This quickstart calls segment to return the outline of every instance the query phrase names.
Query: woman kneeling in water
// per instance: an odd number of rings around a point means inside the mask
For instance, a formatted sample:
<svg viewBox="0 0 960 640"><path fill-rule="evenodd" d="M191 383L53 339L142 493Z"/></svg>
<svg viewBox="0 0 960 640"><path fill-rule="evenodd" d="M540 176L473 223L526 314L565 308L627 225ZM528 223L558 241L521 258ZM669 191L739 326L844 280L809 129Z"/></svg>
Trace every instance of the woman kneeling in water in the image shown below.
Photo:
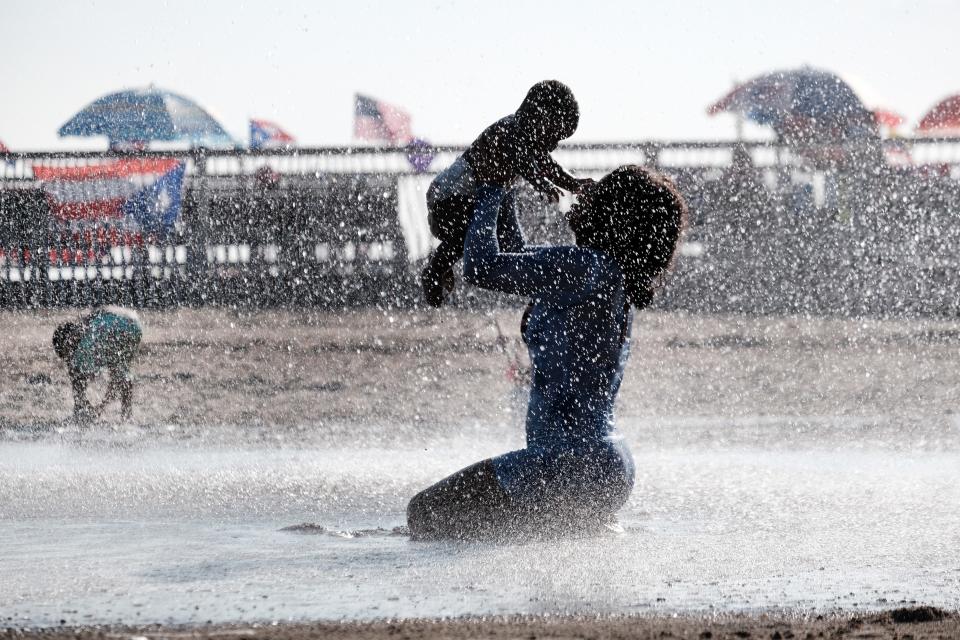
<svg viewBox="0 0 960 640"><path fill-rule="evenodd" d="M623 166L585 189L568 215L577 246L530 247L516 253L501 252L497 238L498 215L516 215L502 188L482 185L477 191L477 204L465 244L464 278L477 286L533 299L521 328L534 369L526 422L527 447L470 465L417 494L408 504L407 521L414 539L512 538L531 534L592 530L615 521L615 513L626 502L634 482L634 462L613 421L613 407L629 351L632 308L642 309L649 304L672 260L686 221L686 204L670 180L637 166Z"/></svg>

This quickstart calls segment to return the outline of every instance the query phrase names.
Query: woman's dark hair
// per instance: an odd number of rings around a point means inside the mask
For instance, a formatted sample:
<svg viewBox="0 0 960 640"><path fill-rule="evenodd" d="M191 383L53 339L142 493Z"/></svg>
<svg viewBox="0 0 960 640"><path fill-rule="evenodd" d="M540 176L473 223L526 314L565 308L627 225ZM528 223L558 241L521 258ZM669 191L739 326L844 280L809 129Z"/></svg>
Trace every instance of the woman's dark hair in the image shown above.
<svg viewBox="0 0 960 640"><path fill-rule="evenodd" d="M625 276L627 293L631 303L638 309L646 307L650 302L656 290L663 285L663 277L672 265L681 235L687 224L687 205L672 181L667 177L636 165L627 165L619 168L604 177L590 192L582 223L582 232L590 237L588 244L609 254L616 260Z"/></svg>
<svg viewBox="0 0 960 640"><path fill-rule="evenodd" d="M82 335L82 330L79 324L72 322L65 322L57 327L54 332L52 340L53 347L57 355L62 359L67 359L72 355L80 341Z"/></svg>
<svg viewBox="0 0 960 640"><path fill-rule="evenodd" d="M559 140L569 138L576 131L579 121L579 107L571 89L562 82L555 80L544 80L531 87L517 112L521 125L526 128L538 128Z"/></svg>

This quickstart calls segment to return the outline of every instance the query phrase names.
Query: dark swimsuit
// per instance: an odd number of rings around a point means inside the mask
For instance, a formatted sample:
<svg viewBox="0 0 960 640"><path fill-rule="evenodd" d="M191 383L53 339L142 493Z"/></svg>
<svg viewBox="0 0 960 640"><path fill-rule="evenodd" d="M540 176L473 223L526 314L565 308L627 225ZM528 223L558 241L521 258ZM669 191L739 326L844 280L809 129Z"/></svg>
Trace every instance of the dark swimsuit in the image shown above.
<svg viewBox="0 0 960 640"><path fill-rule="evenodd" d="M485 288L532 298L533 306L523 333L534 372L526 420L526 447L492 459L498 481L514 503L531 505L580 504L593 513L613 513L625 503L632 489L635 475L633 459L614 425L613 407L628 356L632 315L624 287L624 276L613 259L595 250L577 246L527 247L510 253L501 252L496 233L498 215L514 217L506 226L518 230L513 207L500 207L505 193L502 188L483 186L477 190L477 205L465 244L464 276L467 281Z"/></svg>

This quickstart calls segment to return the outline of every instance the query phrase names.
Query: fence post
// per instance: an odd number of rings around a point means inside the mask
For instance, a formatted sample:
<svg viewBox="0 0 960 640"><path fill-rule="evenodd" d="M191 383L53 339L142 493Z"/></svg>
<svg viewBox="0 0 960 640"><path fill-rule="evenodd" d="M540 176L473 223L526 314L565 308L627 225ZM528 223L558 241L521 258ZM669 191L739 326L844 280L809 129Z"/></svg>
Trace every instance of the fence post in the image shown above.
<svg viewBox="0 0 960 640"><path fill-rule="evenodd" d="M206 297L208 269L205 244L206 228L209 211L207 176L207 156L205 147L193 148L193 158L195 170L195 182L193 204L190 218L186 222L186 233L188 240L187 270L188 286L190 304L203 304Z"/></svg>

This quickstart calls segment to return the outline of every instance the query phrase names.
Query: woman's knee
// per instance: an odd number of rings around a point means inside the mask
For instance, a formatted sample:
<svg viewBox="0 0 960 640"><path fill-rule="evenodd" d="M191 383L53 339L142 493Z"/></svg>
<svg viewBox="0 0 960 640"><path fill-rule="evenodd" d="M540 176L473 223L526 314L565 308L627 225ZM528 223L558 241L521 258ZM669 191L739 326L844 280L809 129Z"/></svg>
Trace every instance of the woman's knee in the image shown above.
<svg viewBox="0 0 960 640"><path fill-rule="evenodd" d="M412 527L415 522L418 523L422 520L422 514L424 513L423 504L422 491L413 497L408 503L406 509L406 516L408 525Z"/></svg>
<svg viewBox="0 0 960 640"><path fill-rule="evenodd" d="M437 518L438 512L442 510L436 484L416 494L409 502L406 509L407 524L413 534L422 533L432 527L432 521Z"/></svg>
<svg viewBox="0 0 960 640"><path fill-rule="evenodd" d="M505 493L499 484L492 464L488 459L470 466L440 481L415 495L407 505L407 522L413 536L418 537L466 538L472 537L497 519L498 515L506 511L509 502Z"/></svg>

